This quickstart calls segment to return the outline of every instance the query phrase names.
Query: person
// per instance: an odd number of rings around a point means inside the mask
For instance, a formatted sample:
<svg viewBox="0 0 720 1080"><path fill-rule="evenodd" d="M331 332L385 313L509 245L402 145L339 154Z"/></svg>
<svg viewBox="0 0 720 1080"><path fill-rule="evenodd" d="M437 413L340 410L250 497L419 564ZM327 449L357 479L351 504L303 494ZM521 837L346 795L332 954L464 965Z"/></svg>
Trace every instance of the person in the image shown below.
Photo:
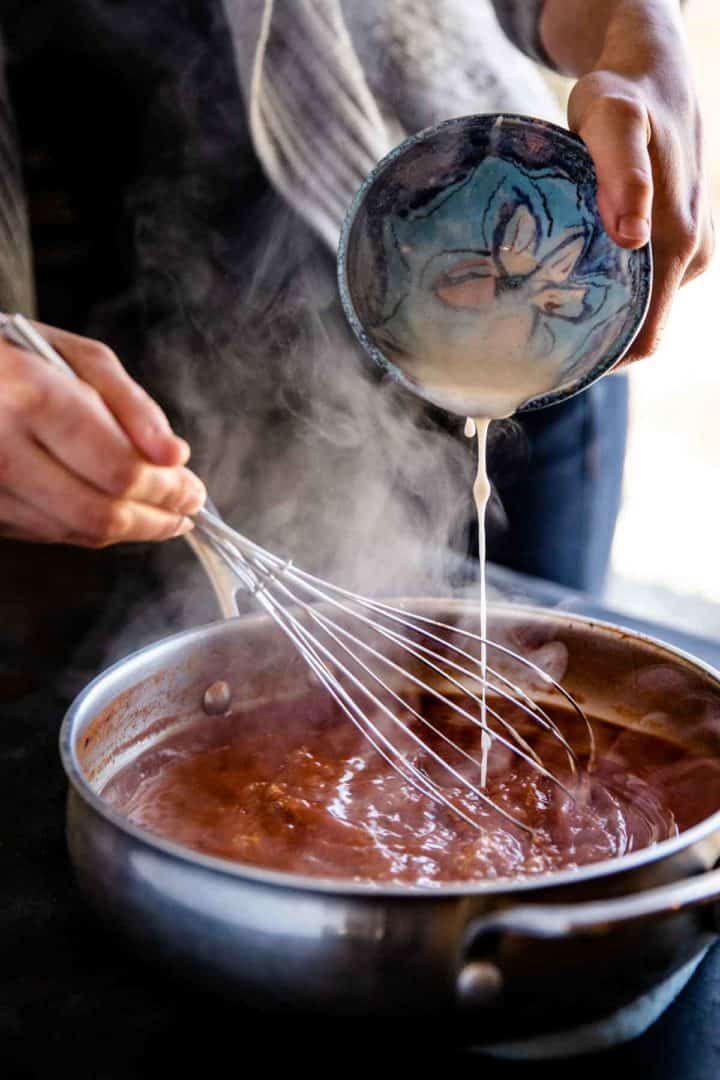
<svg viewBox="0 0 720 1080"><path fill-rule="evenodd" d="M427 409L371 372L350 341L337 300L332 258L343 214L365 173L405 134L457 114L507 110L556 118L556 105L534 61L576 78L567 109L569 126L583 137L597 166L599 209L611 238L627 248L653 243L655 275L651 308L628 362L653 351L678 287L705 269L712 250L712 229L702 169L701 128L678 0L417 0L287 0L161 0L153 5L107 0L9 0L0 14L4 76L0 117L0 310L39 315L42 331L82 378L71 382L15 346L0 341L0 518L3 624L0 696L17 696L74 658L77 671L120 649L128 617L148 637L202 614L198 584L176 545L149 545L186 534L208 488L224 513L247 534L344 581L379 590L447 580L449 551L464 561L472 460L453 420ZM522 420L525 442L514 428L500 429L490 461L507 523L491 535L490 554L509 565L581 588L601 588L619 499L627 402L625 379L612 375L575 399Z"/></svg>

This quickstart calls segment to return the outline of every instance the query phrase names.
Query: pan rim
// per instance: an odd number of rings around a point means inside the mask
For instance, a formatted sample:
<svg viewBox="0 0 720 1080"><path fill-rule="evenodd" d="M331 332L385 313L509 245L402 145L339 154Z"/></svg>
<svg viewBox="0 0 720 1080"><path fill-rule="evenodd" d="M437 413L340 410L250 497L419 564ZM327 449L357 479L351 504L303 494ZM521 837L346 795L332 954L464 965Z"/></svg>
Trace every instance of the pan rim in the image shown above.
<svg viewBox="0 0 720 1080"><path fill-rule="evenodd" d="M228 624L268 623L269 615L254 614L215 622L167 636L125 656L98 675L79 693L66 712L59 733L59 748L62 765L73 792L103 820L159 855L214 874L259 886L360 899L438 901L461 897L480 899L519 894L542 893L608 878L613 878L682 853L720 829L720 809L678 835L626 854L572 868L519 878L507 877L476 881L444 882L440 885L360 882L341 878L316 877L274 870L198 852L133 824L92 789L77 760L75 732L87 712L94 716L93 702L133 662L143 656L148 660L170 644L206 643L209 636L225 636ZM626 636L652 647L717 681L720 692L720 671L707 662L653 636L608 621L551 608L515 603L490 603L487 613L514 614L554 619L600 631L612 637ZM480 603L472 598L404 597L387 601L399 605L428 605L466 611Z"/></svg>

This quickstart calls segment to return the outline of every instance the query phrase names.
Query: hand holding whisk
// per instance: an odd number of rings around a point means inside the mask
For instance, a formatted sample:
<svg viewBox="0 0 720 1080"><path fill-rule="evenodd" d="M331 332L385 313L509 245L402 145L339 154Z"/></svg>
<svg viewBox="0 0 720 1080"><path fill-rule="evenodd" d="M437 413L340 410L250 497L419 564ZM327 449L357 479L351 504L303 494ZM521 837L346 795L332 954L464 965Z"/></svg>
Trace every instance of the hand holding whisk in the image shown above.
<svg viewBox="0 0 720 1080"><path fill-rule="evenodd" d="M440 803L477 829L481 827L456 793L465 791L520 828L529 831L529 826L491 799L474 774L483 776L487 762L474 757L448 731L423 715L417 703L424 698L441 702L454 722L481 728L490 744L502 746L572 797L568 784L548 767L519 728L518 717L541 730L557 742L568 762L570 781L576 776L577 754L545 708L496 664L483 664L473 651L484 647L516 669L524 670L568 706L587 727L591 758L594 746L591 726L577 702L554 678L507 646L474 633L341 588L300 569L229 528L209 503L194 516L195 530L187 537L206 569L226 616L237 614L236 595L239 589L249 592L295 646L319 682L369 743L404 779L424 795ZM1 329L4 336L76 378L72 369L22 316L7 317ZM424 762L432 762L432 770L445 781L434 779Z"/></svg>

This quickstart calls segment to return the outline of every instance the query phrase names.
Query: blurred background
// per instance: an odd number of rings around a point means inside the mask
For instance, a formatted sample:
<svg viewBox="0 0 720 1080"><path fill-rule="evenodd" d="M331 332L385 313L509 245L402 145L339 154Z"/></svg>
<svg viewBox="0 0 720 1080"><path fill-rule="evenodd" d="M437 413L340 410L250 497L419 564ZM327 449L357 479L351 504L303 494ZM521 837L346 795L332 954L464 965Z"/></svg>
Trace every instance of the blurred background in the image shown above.
<svg viewBox="0 0 720 1080"><path fill-rule="evenodd" d="M631 415L623 501L612 556L612 571L607 599L614 607L720 638L720 361L716 324L720 305L720 261L717 257L706 274L680 291L658 353L631 368ZM720 84L720 13L717 0L690 0L686 12L694 70L705 122L706 153L716 225L720 218L720 110L717 103Z"/></svg>

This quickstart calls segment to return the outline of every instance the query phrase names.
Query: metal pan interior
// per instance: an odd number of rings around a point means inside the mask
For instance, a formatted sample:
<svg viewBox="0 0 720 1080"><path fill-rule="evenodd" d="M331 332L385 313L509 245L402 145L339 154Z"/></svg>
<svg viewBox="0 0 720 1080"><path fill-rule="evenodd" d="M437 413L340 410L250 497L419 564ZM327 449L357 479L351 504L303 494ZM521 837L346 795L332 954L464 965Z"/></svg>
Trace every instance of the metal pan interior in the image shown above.
<svg viewBox="0 0 720 1080"><path fill-rule="evenodd" d="M132 655L96 679L72 705L62 728L61 745L64 764L72 785L97 812L137 838L173 855L226 873L296 888L344 893L429 895L425 887L356 883L343 879L309 878L207 856L138 828L104 802L100 793L110 778L150 746L199 721L202 697L208 685L222 678L231 686L233 711L239 714L270 700L292 702L309 689L308 668L267 617L251 617L215 624L171 637ZM627 630L560 612L512 606L490 609L490 636L547 666L593 718L668 741L693 754L720 760L720 678L712 669L670 647ZM528 878L444 884L433 889L432 895L528 890L592 879L664 858L720 830L720 782L711 801L712 812L679 835L615 859ZM479 607L469 602L419 599L396 602L407 608L458 627L478 630ZM542 697L541 688L527 684L529 692Z"/></svg>

